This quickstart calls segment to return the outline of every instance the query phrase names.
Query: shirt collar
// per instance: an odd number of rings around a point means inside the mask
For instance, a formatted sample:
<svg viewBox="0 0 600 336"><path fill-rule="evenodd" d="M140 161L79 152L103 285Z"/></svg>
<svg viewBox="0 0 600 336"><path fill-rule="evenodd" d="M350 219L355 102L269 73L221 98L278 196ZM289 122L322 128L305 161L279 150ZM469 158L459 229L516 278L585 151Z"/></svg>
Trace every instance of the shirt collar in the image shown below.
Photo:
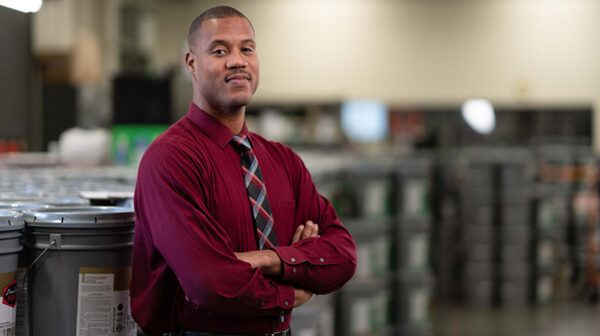
<svg viewBox="0 0 600 336"><path fill-rule="evenodd" d="M226 126L204 111L192 102L191 101L187 116L196 126L212 140L222 148L225 148L229 143L235 134ZM248 136L250 135L245 122L244 122L242 130L239 134Z"/></svg>

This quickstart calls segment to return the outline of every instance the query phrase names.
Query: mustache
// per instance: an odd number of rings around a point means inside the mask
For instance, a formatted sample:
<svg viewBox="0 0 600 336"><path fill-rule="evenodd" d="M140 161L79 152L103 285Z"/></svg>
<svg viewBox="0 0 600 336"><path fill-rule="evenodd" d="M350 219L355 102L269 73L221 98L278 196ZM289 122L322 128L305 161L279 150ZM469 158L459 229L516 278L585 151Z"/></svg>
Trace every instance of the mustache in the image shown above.
<svg viewBox="0 0 600 336"><path fill-rule="evenodd" d="M225 78L227 81L230 80L230 77L241 74L246 76L249 78L251 78L252 77L250 73L242 69L240 69L228 73Z"/></svg>

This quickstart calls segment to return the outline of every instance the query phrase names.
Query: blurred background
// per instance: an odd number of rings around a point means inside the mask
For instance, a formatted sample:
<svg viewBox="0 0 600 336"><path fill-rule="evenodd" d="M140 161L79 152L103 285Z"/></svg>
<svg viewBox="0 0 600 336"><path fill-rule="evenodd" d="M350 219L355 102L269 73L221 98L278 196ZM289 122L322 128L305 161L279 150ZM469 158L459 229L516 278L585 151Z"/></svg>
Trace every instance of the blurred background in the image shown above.
<svg viewBox="0 0 600 336"><path fill-rule="evenodd" d="M600 129L600 2L593 0L287 0L222 1L180 0L77 0L1 1L0 11L0 206L15 207L14 203L78 203L83 199L98 203L130 206L139 158L153 139L186 113L192 96L191 78L184 67L188 26L201 11L223 3L241 10L255 26L261 70L260 86L246 112L249 129L288 144L302 156L321 193L330 199L358 244L359 266L355 278L335 295L320 296L294 312L294 335L596 335L599 329L600 231L598 216Z"/></svg>

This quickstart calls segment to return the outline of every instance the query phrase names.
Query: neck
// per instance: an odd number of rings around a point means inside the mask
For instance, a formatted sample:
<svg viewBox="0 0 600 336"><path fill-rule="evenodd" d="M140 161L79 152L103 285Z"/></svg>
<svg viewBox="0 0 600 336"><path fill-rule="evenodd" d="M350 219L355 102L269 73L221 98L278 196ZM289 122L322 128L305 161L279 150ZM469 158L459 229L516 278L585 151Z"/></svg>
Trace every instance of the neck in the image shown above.
<svg viewBox="0 0 600 336"><path fill-rule="evenodd" d="M230 109L223 108L219 108L208 106L199 100L193 99L193 101L198 107L224 125L230 129L234 134L238 134L242 131L245 119L245 106L238 107Z"/></svg>

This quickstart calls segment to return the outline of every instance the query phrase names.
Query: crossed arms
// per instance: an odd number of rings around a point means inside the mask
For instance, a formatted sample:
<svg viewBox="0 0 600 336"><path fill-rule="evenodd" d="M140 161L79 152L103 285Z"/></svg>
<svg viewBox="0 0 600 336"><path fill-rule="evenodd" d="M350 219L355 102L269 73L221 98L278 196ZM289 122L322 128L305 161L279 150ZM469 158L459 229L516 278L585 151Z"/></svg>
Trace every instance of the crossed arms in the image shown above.
<svg viewBox="0 0 600 336"><path fill-rule="evenodd" d="M278 254L273 250L258 250L254 251L234 253L237 258L243 261L250 263L253 269L256 268L260 269L265 275L275 278L281 278L283 270L282 261ZM318 237L318 224L315 223L309 220L305 225L299 225L294 234L290 245L293 245L302 239ZM294 287L294 303L293 307L295 308L309 301L314 294L306 289Z"/></svg>

